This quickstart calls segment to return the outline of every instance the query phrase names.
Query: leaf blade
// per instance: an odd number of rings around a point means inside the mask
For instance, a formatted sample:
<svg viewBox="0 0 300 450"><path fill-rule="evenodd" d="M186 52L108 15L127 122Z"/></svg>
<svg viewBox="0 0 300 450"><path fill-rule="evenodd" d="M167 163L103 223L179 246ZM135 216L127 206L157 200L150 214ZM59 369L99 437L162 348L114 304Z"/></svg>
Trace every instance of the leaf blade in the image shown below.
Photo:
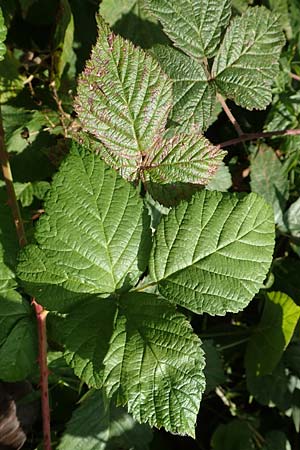
<svg viewBox="0 0 300 450"><path fill-rule="evenodd" d="M148 0L149 8L162 24L165 32L178 48L190 56L196 59L210 58L215 55L216 50L220 42L222 31L228 24L231 13L231 2L227 0Z"/></svg>
<svg viewBox="0 0 300 450"><path fill-rule="evenodd" d="M116 328L111 340L109 351L105 359L105 376L104 387L109 397L117 392L119 404L128 403L128 409L135 419L141 422L147 421L150 426L162 427L172 432L194 436L194 427L200 403L201 395L205 388L205 382L203 373L204 359L199 340L184 317L166 302L151 294L132 293L123 297L120 310L116 322Z"/></svg>
<svg viewBox="0 0 300 450"><path fill-rule="evenodd" d="M71 300L87 294L101 294L105 296L119 289L126 289L135 282L146 268L150 246L150 236L149 217L146 209L136 190L102 162L98 156L79 147L74 144L69 155L62 165L48 193L45 208L46 213L41 216L35 234L37 245L28 245L21 254L18 269L19 277L29 292L50 309L64 309Z"/></svg>
<svg viewBox="0 0 300 450"><path fill-rule="evenodd" d="M107 25L98 17L99 37L79 83L78 92L75 108L83 125L83 130L89 134L91 148L95 148L101 155L107 163L119 170L125 178L132 179L136 177L144 153L151 145L156 136L163 134L167 118L171 105L171 82L161 70L156 60L142 50L134 47L132 43L112 33Z"/></svg>
<svg viewBox="0 0 300 450"><path fill-rule="evenodd" d="M263 7L251 7L240 17L235 17L228 28L218 54L214 61L212 72L218 91L224 96L233 100L239 105L248 109L265 109L270 102L272 97L271 86L279 68L278 60L285 41L277 17Z"/></svg>
<svg viewBox="0 0 300 450"><path fill-rule="evenodd" d="M150 258L150 275L158 284L159 292L170 301L181 305L195 312L224 315L228 311L237 312L246 306L261 286L271 262L274 245L274 226L271 208L254 193L240 198L234 195L210 191L201 191L194 196L191 202L183 202L169 213L158 226Z"/></svg>

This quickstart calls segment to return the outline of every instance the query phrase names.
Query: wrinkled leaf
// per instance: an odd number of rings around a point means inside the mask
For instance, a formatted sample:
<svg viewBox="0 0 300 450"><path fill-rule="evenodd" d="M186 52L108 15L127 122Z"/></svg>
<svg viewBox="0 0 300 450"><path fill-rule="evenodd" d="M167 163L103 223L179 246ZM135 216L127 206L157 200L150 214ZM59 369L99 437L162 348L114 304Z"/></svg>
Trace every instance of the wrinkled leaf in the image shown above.
<svg viewBox="0 0 300 450"><path fill-rule="evenodd" d="M231 13L231 2L228 0L148 0L149 8L162 24L165 32L179 49L197 60L214 56L221 39L221 35L224 29L228 24Z"/></svg>
<svg viewBox="0 0 300 450"><path fill-rule="evenodd" d="M19 275L28 291L50 309L64 309L69 300L88 294L101 294L105 296L119 289L127 289L135 283L146 268L150 243L150 220L146 209L136 190L102 162L99 157L80 148L74 144L70 154L65 160L56 176L49 192L44 206L46 213L42 215L37 225L35 236L38 245L28 245L20 256Z"/></svg>
<svg viewBox="0 0 300 450"><path fill-rule="evenodd" d="M206 130L210 124L216 100L216 90L214 84L208 82L208 78L203 65L171 47L162 46L158 46L153 48L153 53L163 69L170 77L173 81L174 85L173 102L173 108L170 118L175 122L180 124L183 130L189 129L194 130Z"/></svg>
<svg viewBox="0 0 300 450"><path fill-rule="evenodd" d="M202 191L194 195L189 203L183 202L169 212L168 217L163 217L157 229L150 261L150 276L157 281L160 293L169 300L195 312L222 315L229 311L236 312L244 308L261 287L271 262L274 244L274 228L271 210L263 200L255 194L241 197L235 195L209 191Z"/></svg>
<svg viewBox="0 0 300 450"><path fill-rule="evenodd" d="M115 330L110 343L110 347L104 362L105 366L104 385L109 396L116 394L118 403L123 404L128 403L128 409L135 419L142 422L147 421L150 426L163 427L169 431L194 436L194 428L202 394L205 388L205 379L203 373L205 362L199 340L182 314L177 313L173 307L155 295L147 294L131 293L126 295L121 299L119 311L115 319Z"/></svg>
<svg viewBox="0 0 300 450"><path fill-rule="evenodd" d="M279 68L278 60L285 40L276 16L263 7L254 7L249 9L240 17L235 17L227 30L218 54L214 61L212 72L218 90L223 96L234 100L237 104L248 109L265 109L272 99L271 87Z"/></svg>

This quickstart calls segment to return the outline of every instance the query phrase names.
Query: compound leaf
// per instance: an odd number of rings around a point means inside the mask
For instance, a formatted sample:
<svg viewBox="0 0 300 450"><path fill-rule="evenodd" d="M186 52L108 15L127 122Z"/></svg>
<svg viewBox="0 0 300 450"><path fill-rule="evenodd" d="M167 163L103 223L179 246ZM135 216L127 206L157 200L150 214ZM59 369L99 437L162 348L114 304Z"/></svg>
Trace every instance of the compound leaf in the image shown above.
<svg viewBox="0 0 300 450"><path fill-rule="evenodd" d="M6 51L6 47L4 43L4 42L6 38L7 31L3 15L1 8L0 9L0 61L2 61L4 57L4 55Z"/></svg>
<svg viewBox="0 0 300 450"><path fill-rule="evenodd" d="M105 396L104 391L99 391L89 392L86 398L84 398L79 407L75 410L58 447L58 450L117 450L121 449L126 450L136 449L137 450L147 450L152 437L151 429L146 425L138 424L124 409L114 407Z"/></svg>
<svg viewBox="0 0 300 450"><path fill-rule="evenodd" d="M220 43L222 31L228 24L231 13L231 4L230 0L148 0L149 8L162 24L165 32L179 49L197 60L205 58L210 58L215 55L217 48Z"/></svg>
<svg viewBox="0 0 300 450"><path fill-rule="evenodd" d="M210 124L215 104L216 96L215 84L209 82L203 65L171 47L165 46L156 46L153 50L153 54L159 62L164 71L169 75L173 82L173 108L170 117L171 120L181 125L181 129L206 130Z"/></svg>
<svg viewBox="0 0 300 450"><path fill-rule="evenodd" d="M150 276L157 281L159 292L170 301L181 305L195 312L223 315L227 312L238 312L246 306L261 287L270 265L274 246L274 225L271 208L257 195L240 196L211 191L202 191L194 195L190 202L183 202L169 212L168 216L164 217L158 226L150 259Z"/></svg>
<svg viewBox="0 0 300 450"><path fill-rule="evenodd" d="M134 179L142 162L144 155L151 146L156 137L164 133L168 113L171 107L171 82L161 69L157 61L142 50L134 47L132 43L114 34L99 16L98 18L99 36L78 86L78 96L76 102L76 109L83 126L83 130L89 134L91 138L90 146L98 151L106 162L117 169L121 169L121 173L125 178Z"/></svg>
<svg viewBox="0 0 300 450"><path fill-rule="evenodd" d="M233 100L239 105L248 109L265 109L271 101L272 96L271 87L279 68L278 60L285 41L277 16L263 7L250 8L240 17L235 17L228 28L221 46L213 64L212 72L217 88L222 95Z"/></svg>
<svg viewBox="0 0 300 450"><path fill-rule="evenodd" d="M97 155L89 153L74 144L69 155L62 165L48 193L45 205L45 213L38 222L35 235L37 244L28 246L21 254L19 268L19 276L30 293L37 298L50 309L63 309L67 300L87 294L101 294L105 296L121 288L127 289L136 282L146 268L150 243L150 219L142 200L135 189L121 178L114 170L108 168Z"/></svg>
<svg viewBox="0 0 300 450"><path fill-rule="evenodd" d="M180 314L169 304L155 295L138 293L130 293L121 298L119 311L115 321L115 330L110 343L110 347L104 362L105 366L104 385L109 396L117 393L118 402L122 404L128 403L128 409L135 419L141 422L147 421L150 426L163 427L169 431L194 436L194 428L202 394L205 388L205 381L203 370L205 363L199 340L182 314Z"/></svg>
<svg viewBox="0 0 300 450"><path fill-rule="evenodd" d="M272 292L267 294L266 300L262 317L260 322L251 337L247 347L245 361L248 374L254 374L257 376L263 376L272 373L273 369L277 366L285 349L289 343L291 339L300 316L300 309L288 295L280 292Z"/></svg>

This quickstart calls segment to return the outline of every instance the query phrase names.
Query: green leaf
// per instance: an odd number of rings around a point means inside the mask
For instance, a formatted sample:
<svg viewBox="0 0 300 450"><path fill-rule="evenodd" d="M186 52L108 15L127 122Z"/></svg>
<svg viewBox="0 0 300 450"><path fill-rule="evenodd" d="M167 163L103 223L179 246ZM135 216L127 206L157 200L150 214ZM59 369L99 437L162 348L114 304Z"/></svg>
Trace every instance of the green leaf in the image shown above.
<svg viewBox="0 0 300 450"><path fill-rule="evenodd" d="M236 419L225 425L219 425L213 435L211 443L213 450L254 450L255 446L252 437L252 432L246 421Z"/></svg>
<svg viewBox="0 0 300 450"><path fill-rule="evenodd" d="M73 368L76 375L90 387L101 388L103 384L103 376L104 366L103 361L109 347L109 343L114 329L114 317L117 309L115 300L111 298L106 299L102 299L96 296L88 296L79 304L72 307L69 313L60 318L59 316L53 316L57 323L54 325L60 330L54 336L65 348L64 356L68 364Z"/></svg>
<svg viewBox="0 0 300 450"><path fill-rule="evenodd" d="M247 373L262 376L271 373L280 361L283 353L290 341L292 337L300 316L300 307L296 305L292 299L285 294L280 292L272 292L267 294L263 313L260 322L252 334L246 350L245 361Z"/></svg>
<svg viewBox="0 0 300 450"><path fill-rule="evenodd" d="M207 139L200 135L196 134L186 135L188 134L176 134L173 138L166 140L159 137L152 147L152 153L145 159L145 170L146 176L150 176L151 182L164 184L180 182L206 185L217 170L222 162L222 160L226 153L221 151L210 143Z"/></svg>
<svg viewBox="0 0 300 450"><path fill-rule="evenodd" d="M71 62L75 62L75 54L73 50L74 30L74 21L71 8L68 0L60 0L56 22L56 27L53 42L53 68L56 84L59 88L61 78L67 66L71 69ZM75 67L72 74L75 77Z"/></svg>
<svg viewBox="0 0 300 450"><path fill-rule="evenodd" d="M27 302L21 298L20 294L15 291L16 284L14 280L14 275L2 261L0 261L0 379L4 381L15 381L22 380L32 373L37 364L37 341L36 324L34 318L33 312Z"/></svg>
<svg viewBox="0 0 300 450"><path fill-rule="evenodd" d="M292 37L292 30L289 15L289 0L268 0L269 8L279 17L280 23L282 27L285 31L288 39L290 40Z"/></svg>
<svg viewBox="0 0 300 450"><path fill-rule="evenodd" d="M155 45L160 44L169 44L169 39L163 32L161 27L157 20L146 7L147 0L135 0L134 4L128 13L122 15L121 19L116 22L113 27L116 33L131 41L135 45L147 49L151 48ZM117 0L119 4L114 13L115 16L119 15L118 11L122 10L124 2L123 0Z"/></svg>
<svg viewBox="0 0 300 450"><path fill-rule="evenodd" d="M21 153L29 145L25 135L29 136L30 143L34 142L43 126L47 122L44 116L39 110L26 110L21 108L17 108L9 105L4 105L2 108L3 121L7 151L10 152Z"/></svg>
<svg viewBox="0 0 300 450"><path fill-rule="evenodd" d="M210 181L206 186L207 191L208 190L226 192L232 185L232 180L230 172L228 167L222 162L222 163L217 171L213 177Z"/></svg>
<svg viewBox="0 0 300 450"><path fill-rule="evenodd" d="M291 204L289 208L286 212L283 217L283 224L281 228L282 231L287 233L294 237L299 239L300 237L300 198L298 198L295 202Z"/></svg>
<svg viewBox="0 0 300 450"><path fill-rule="evenodd" d="M178 313L171 305L153 294L130 293L121 298L119 310L115 320L115 330L110 342L110 347L104 362L105 366L104 383L107 394L111 396L116 393L119 404L128 403L128 409L135 419L142 422L147 421L150 426L163 427L168 431L194 436L194 428L202 394L205 388L205 382L203 371L205 361L200 345L200 341L183 315Z"/></svg>
<svg viewBox="0 0 300 450"><path fill-rule="evenodd" d="M15 190L17 198L21 203L24 208L31 205L35 197L41 200L43 200L46 194L49 189L50 185L47 181L39 181L37 182L18 183L14 183Z"/></svg>
<svg viewBox="0 0 300 450"><path fill-rule="evenodd" d="M235 17L227 30L218 54L214 61L212 72L218 90L223 96L234 100L237 104L248 109L265 109L272 99L271 86L278 72L279 66L278 62L282 47L285 41L277 17L263 7L250 8L240 17Z"/></svg>
<svg viewBox="0 0 300 450"><path fill-rule="evenodd" d="M271 208L259 197L255 194L240 197L236 195L210 191L201 191L195 195L189 203L183 202L169 212L167 217L163 218L157 229L150 259L150 276L157 281L160 293L169 300L195 312L222 315L229 311L236 312L244 309L261 287L270 265L274 246L274 227Z"/></svg>
<svg viewBox="0 0 300 450"><path fill-rule="evenodd" d="M156 46L153 50L153 54L169 77L173 80L174 84L173 103L173 108L170 116L171 120L180 124L183 130L189 129L194 130L206 130L210 124L216 100L216 90L213 83L209 83L208 78L203 65L171 47L165 46Z"/></svg>
<svg viewBox="0 0 300 450"><path fill-rule="evenodd" d="M171 82L161 70L157 62L151 57L145 54L143 50L135 48L130 42L113 34L105 23L98 16L99 36L78 86L78 95L75 106L85 132L90 134L91 139L90 146L98 151L103 159L111 166L121 170L122 176L129 179L134 179L146 153L158 136L164 133L168 112L171 106Z"/></svg>
<svg viewBox="0 0 300 450"><path fill-rule="evenodd" d="M100 5L100 13L103 18L108 22L110 26L113 26L118 20L122 18L122 15L126 14L131 11L135 4L136 4L137 0L103 0Z"/></svg>
<svg viewBox="0 0 300 450"><path fill-rule="evenodd" d="M3 104L12 98L16 97L24 87L24 82L27 78L22 74L20 73L21 65L19 59L15 56L14 52L8 49L6 52L0 65L0 102L3 108L7 107Z"/></svg>
<svg viewBox="0 0 300 450"><path fill-rule="evenodd" d="M290 406L292 397L288 389L289 379L284 366L281 361L271 374L263 376L256 376L255 374L247 373L247 387L249 391L260 404L268 406L272 406L276 405L281 411L287 410Z"/></svg>
<svg viewBox="0 0 300 450"><path fill-rule="evenodd" d="M220 43L222 33L228 24L231 13L231 2L228 0L148 0L149 8L162 24L165 32L179 49L197 60L214 56Z"/></svg>
<svg viewBox="0 0 300 450"><path fill-rule="evenodd" d="M272 286L272 291L280 291L285 293L289 296L300 306L300 287L299 283L300 263L299 259L295 259L287 257L285 258L279 258L274 260L272 267L272 272L275 278L274 283Z"/></svg>
<svg viewBox="0 0 300 450"><path fill-rule="evenodd" d="M147 266L150 243L150 220L147 210L135 189L104 164L97 155L89 153L74 144L69 155L64 162L55 178L44 206L46 213L42 215L37 225L35 236L38 245L29 245L21 254L19 268L19 276L30 293L49 309L63 310L71 299L79 299L86 294L101 294L105 296L120 289L127 289L135 284Z"/></svg>
<svg viewBox="0 0 300 450"><path fill-rule="evenodd" d="M6 38L7 30L5 24L4 19L1 8L0 9L0 61L2 61L4 57L4 55L6 51L6 47L4 43L4 42Z"/></svg>
<svg viewBox="0 0 300 450"><path fill-rule="evenodd" d="M286 435L282 431L274 430L275 431L268 432L265 437L265 443L263 447L262 446L262 450L291 450L291 447L289 442L287 439Z"/></svg>
<svg viewBox="0 0 300 450"><path fill-rule="evenodd" d="M266 202L272 206L274 211L275 223L282 224L283 218L283 214L289 195L289 181L286 173L280 161L276 155L273 149L264 145L260 145L255 156L251 161L251 190L261 195L266 201Z"/></svg>
<svg viewBox="0 0 300 450"><path fill-rule="evenodd" d="M207 394L213 390L219 385L224 383L226 380L223 365L223 363L221 359L221 355L218 349L214 344L213 340L203 340L203 349L205 353L206 365L204 371L205 376L206 380L206 388L205 393Z"/></svg>
<svg viewBox="0 0 300 450"><path fill-rule="evenodd" d="M81 134L81 141L99 153L106 162L119 171L123 177L129 180L141 179L145 181L155 182L163 180L165 184L178 181L182 183L207 183L218 168L224 155L220 149L214 147L199 134L193 134L189 136L178 135L169 140L163 138L168 114L171 107L171 82L161 70L157 62L153 58L120 37L113 34L99 17L99 38L79 84L76 106L85 134Z"/></svg>
<svg viewBox="0 0 300 450"><path fill-rule="evenodd" d="M1 185L0 190L0 266L2 263L13 271L15 269L17 254L19 250L18 240L17 238L16 231L12 216L11 211L8 205L7 193L5 187ZM4 278L6 280L6 274Z"/></svg>
<svg viewBox="0 0 300 450"><path fill-rule="evenodd" d="M106 395L101 391L88 392L87 397L82 401L79 407L75 410L58 447L58 450L120 450L118 449L129 450L133 449L140 450L147 450L152 437L151 429L148 426L139 424L128 414L123 409L114 407L105 396Z"/></svg>

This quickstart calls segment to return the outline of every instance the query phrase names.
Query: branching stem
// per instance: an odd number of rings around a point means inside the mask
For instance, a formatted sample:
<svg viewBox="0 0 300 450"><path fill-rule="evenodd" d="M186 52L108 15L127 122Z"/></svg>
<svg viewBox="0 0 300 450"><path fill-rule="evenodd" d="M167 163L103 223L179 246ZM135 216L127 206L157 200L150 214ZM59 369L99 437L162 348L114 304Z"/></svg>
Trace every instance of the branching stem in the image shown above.
<svg viewBox="0 0 300 450"><path fill-rule="evenodd" d="M223 142L217 145L218 148L225 148L231 146L236 145L243 142L260 139L263 138L267 138L277 136L299 135L300 135L300 129L289 129L287 130L276 130L268 132L248 133L246 133L237 138L226 141Z"/></svg>
<svg viewBox="0 0 300 450"><path fill-rule="evenodd" d="M44 450L51 450L50 414L49 402L48 383L47 349L46 317L48 312L32 298L32 306L34 307L37 321L38 330L39 352L39 356L38 358L40 370L41 403L43 424L43 438ZM8 154L5 147L4 131L2 121L1 108L0 110L0 162L5 183L7 189L8 203L11 209L19 242L21 248L26 245L27 241L23 223L14 187L10 164Z"/></svg>
<svg viewBox="0 0 300 450"><path fill-rule="evenodd" d="M234 127L236 131L239 136L243 136L244 134L238 122L227 105L225 99L219 94L217 94L218 101L219 101L225 113L230 121Z"/></svg>

